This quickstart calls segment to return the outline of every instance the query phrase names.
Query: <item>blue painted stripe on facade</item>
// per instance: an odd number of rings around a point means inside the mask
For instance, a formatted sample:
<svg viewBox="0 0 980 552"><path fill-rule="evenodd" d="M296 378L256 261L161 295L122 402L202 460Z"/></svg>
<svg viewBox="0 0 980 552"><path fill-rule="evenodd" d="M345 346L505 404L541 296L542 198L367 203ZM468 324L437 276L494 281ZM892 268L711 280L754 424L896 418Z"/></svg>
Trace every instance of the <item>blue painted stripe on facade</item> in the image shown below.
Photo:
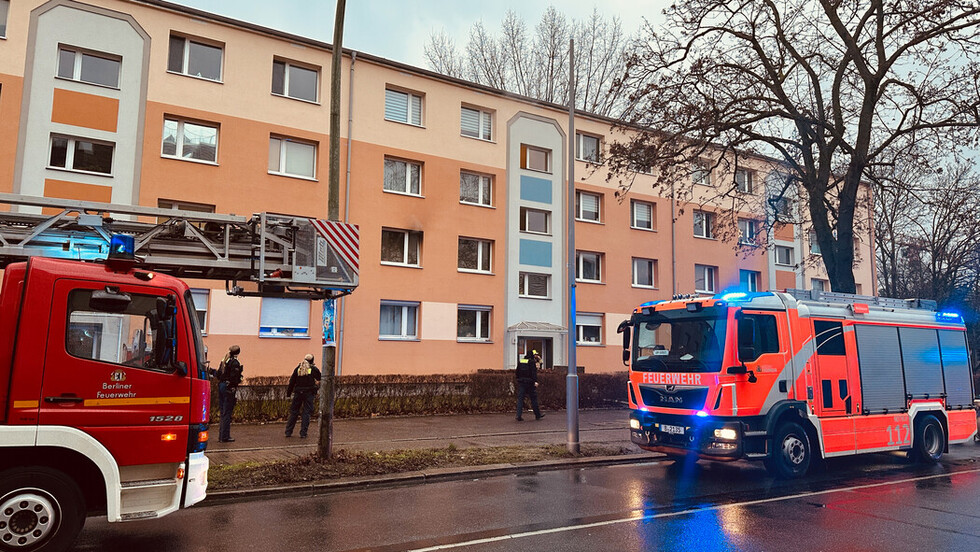
<svg viewBox="0 0 980 552"><path fill-rule="evenodd" d="M552 267L552 244L548 242L524 239L520 239L519 260L520 264L547 267Z"/></svg>
<svg viewBox="0 0 980 552"><path fill-rule="evenodd" d="M548 180L525 175L521 175L520 180L520 198L523 200L549 204L552 204L552 182Z"/></svg>

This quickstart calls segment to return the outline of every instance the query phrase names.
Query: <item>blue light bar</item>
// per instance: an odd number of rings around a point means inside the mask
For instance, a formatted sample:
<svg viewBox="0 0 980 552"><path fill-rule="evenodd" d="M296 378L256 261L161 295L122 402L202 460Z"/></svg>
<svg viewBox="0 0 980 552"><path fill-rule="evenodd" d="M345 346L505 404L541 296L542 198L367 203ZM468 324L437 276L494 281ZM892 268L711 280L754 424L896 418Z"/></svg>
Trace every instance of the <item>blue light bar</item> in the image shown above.
<svg viewBox="0 0 980 552"><path fill-rule="evenodd" d="M135 259L135 244L134 237L130 235L118 234L112 236L107 259Z"/></svg>
<svg viewBox="0 0 980 552"><path fill-rule="evenodd" d="M956 312L950 311L944 312L938 312L936 315L937 321L944 322L961 322L962 318L960 314Z"/></svg>
<svg viewBox="0 0 980 552"><path fill-rule="evenodd" d="M706 411L702 410L696 413L696 416L701 418L708 417L709 415Z"/></svg>
<svg viewBox="0 0 980 552"><path fill-rule="evenodd" d="M748 296L748 294L743 292L734 292L732 293L727 293L721 296L719 300L728 302L746 299Z"/></svg>

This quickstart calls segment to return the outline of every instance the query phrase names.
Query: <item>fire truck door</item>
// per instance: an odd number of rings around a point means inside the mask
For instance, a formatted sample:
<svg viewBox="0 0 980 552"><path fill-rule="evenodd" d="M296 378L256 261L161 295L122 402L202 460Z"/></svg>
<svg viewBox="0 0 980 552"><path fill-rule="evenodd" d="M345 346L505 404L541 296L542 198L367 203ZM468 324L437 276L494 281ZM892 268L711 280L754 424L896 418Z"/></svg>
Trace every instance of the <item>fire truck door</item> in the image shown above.
<svg viewBox="0 0 980 552"><path fill-rule="evenodd" d="M815 410L818 416L849 415L854 407L852 393L854 387L849 379L848 358L848 345L844 335L844 326L840 320L824 320L814 319L813 325L816 353L812 360L815 369L813 381ZM853 350L853 338L850 346ZM851 358L855 357L852 350Z"/></svg>
<svg viewBox="0 0 980 552"><path fill-rule="evenodd" d="M109 287L105 283L60 279L54 285L48 343L45 353L39 421L41 425L77 428L94 437L106 447L121 465L180 462L186 455L189 424L191 378L182 374L162 352L165 348L163 337L167 332L154 312L172 291L124 285ZM177 312L177 359L187 363L190 358L183 327L184 313Z"/></svg>

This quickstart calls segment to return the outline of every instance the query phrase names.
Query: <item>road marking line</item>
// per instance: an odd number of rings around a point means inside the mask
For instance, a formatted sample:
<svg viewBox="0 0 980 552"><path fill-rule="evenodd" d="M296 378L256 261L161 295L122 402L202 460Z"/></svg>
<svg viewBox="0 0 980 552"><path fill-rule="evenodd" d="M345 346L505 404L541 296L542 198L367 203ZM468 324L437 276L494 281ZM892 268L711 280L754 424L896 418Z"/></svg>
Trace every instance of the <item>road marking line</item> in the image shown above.
<svg viewBox="0 0 980 552"><path fill-rule="evenodd" d="M472 540L411 550L410 552L431 552L537 536L580 530L639 521L647 521L658 519L719 510L735 507L741 507L829 494L867 489L907 483L971 473L980 473L980 468L968 470L911 478L895 481L853 486L844 488L838 488L756 500L698 508L694 508L676 512L670 512L648 515L636 514L623 518L554 528Z"/></svg>

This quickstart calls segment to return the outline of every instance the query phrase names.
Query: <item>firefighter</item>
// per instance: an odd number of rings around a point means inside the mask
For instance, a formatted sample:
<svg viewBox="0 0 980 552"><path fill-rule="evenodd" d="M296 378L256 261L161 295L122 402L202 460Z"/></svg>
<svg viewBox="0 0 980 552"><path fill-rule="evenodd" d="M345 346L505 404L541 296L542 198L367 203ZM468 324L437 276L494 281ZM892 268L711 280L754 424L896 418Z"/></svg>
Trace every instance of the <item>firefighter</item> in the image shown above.
<svg viewBox="0 0 980 552"><path fill-rule="evenodd" d="M292 400L285 430L285 437L291 437L298 417L302 408L302 419L300 431L300 438L306 438L310 421L314 406L315 396L320 384L321 373L314 363L314 358L313 354L307 354L304 359L294 370L290 378L287 390L287 396L292 396Z"/></svg>
<svg viewBox="0 0 980 552"><path fill-rule="evenodd" d="M541 362L541 357L536 350L530 350L519 362L515 374L517 385L517 410L516 421L523 421L522 415L524 398L526 394L529 397L536 420L539 420L545 416L540 411L536 389L538 385L537 376L537 372Z"/></svg>

